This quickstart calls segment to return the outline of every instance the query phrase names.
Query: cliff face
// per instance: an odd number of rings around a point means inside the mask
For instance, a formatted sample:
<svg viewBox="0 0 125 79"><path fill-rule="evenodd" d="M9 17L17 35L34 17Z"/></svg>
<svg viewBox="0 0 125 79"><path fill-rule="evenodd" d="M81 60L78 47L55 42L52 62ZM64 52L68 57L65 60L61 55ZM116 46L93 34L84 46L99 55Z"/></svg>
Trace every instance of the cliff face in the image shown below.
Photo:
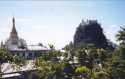
<svg viewBox="0 0 125 79"><path fill-rule="evenodd" d="M108 47L108 43L106 38L103 32L103 29L102 29L100 24L95 20L89 20L85 22L82 21L82 23L79 23L81 24L77 27L76 32L74 36L74 45L76 46L83 43L84 44L88 44L89 43L93 44L97 47L102 48L107 48Z"/></svg>

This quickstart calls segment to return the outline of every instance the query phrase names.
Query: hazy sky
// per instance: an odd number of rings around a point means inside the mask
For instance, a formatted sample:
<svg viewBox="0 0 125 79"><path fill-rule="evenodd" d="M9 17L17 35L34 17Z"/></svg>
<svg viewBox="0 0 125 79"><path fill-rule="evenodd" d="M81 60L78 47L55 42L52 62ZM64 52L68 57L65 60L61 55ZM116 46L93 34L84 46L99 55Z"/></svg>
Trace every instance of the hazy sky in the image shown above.
<svg viewBox="0 0 125 79"><path fill-rule="evenodd" d="M75 32L76 28L80 23L82 19L97 19L104 29L104 33L106 34L107 38L113 41L117 40L114 37L120 26L125 25L125 2L123 1L117 1L113 0L109 1L100 1L98 0L94 1L90 0L82 1L81 0L77 1L74 0L70 1L71 0L65 1L56 1L58 0L52 1L39 1L41 0L35 1L32 0L28 1L12 1L6 0L8 1L0 1L0 40L6 40L9 36L9 34L12 28L12 18L14 15L16 22L16 26L18 33L19 36L27 41L28 44L33 44L41 42L44 44L50 43L54 44L57 48L60 48L64 46L73 40L73 36Z"/></svg>

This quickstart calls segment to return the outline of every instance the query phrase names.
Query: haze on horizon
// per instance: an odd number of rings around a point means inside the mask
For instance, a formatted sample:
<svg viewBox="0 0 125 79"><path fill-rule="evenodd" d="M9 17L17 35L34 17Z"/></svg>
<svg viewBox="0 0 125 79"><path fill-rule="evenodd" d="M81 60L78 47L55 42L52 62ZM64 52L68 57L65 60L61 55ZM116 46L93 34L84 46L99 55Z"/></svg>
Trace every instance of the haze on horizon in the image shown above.
<svg viewBox="0 0 125 79"><path fill-rule="evenodd" d="M108 39L109 39L114 42L116 41L115 36L120 27L120 26L125 25L125 20L124 15L125 17L125 10L124 12L125 6L125 1L103 1L105 0L97 1L90 1L92 0L84 1L68 1L64 0L66 1L0 1L0 13L1 11L0 20L0 41L5 41L9 36L10 32L12 28L12 19L14 15L16 22L16 28L18 32L19 37L20 37L26 40L28 44L34 44L41 43L46 44L50 43L54 44L57 48L60 48L64 46L74 39L73 38L76 28L80 23L83 18L84 20L91 19L96 19L101 24Z"/></svg>

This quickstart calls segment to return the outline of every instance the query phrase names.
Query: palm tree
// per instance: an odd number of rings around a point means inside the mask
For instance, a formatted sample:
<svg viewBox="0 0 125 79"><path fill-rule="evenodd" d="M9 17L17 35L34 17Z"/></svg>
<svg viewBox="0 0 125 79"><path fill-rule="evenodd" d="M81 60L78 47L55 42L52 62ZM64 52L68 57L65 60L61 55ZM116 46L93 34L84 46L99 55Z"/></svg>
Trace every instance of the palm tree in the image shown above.
<svg viewBox="0 0 125 79"><path fill-rule="evenodd" d="M117 41L122 41L120 42L125 44L125 28L121 27L121 29L116 36L117 37Z"/></svg>

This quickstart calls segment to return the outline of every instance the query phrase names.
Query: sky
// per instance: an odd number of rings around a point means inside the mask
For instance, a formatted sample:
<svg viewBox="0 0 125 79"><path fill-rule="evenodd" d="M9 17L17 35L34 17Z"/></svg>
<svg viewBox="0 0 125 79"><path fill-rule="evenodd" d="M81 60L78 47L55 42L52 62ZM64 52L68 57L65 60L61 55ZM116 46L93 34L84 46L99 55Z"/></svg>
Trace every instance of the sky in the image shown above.
<svg viewBox="0 0 125 79"><path fill-rule="evenodd" d="M86 19L96 20L100 23L107 38L114 42L116 42L116 40L115 36L118 30L120 30L120 26L124 26L125 24L125 1L121 0L117 1L113 0L110 1L106 0L100 0L102 1L97 0L93 1L94 0L83 0L85 1L79 0L78 1L72 0L54 0L50 1L38 0L28 0L24 1L18 0L20 1L13 0L11 1L7 0L3 1L5 0L1 1L0 2L0 41L6 41L9 37L12 27L12 20L13 16L15 17L16 27L19 37L25 39L29 45L32 44L43 43L43 45L52 44L53 44L57 47L55 48L61 48L63 47L71 41L73 41L73 37L75 33L76 29L82 20L88 20Z"/></svg>

